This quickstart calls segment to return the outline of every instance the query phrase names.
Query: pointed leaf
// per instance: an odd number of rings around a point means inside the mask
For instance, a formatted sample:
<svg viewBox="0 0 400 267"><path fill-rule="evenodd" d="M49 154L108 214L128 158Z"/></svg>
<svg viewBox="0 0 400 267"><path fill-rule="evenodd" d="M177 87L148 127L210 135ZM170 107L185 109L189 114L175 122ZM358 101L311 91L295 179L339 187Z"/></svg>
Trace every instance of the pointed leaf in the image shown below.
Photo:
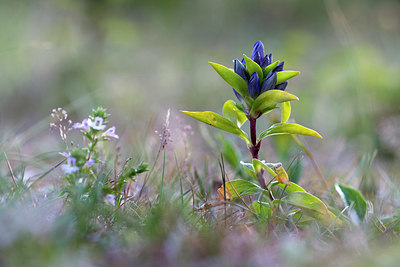
<svg viewBox="0 0 400 267"><path fill-rule="evenodd" d="M354 188L340 184L336 184L335 187L336 190L342 199L345 205L350 206L353 202L353 209L356 213L361 222L364 219L367 212L367 202L363 196L360 191Z"/></svg>
<svg viewBox="0 0 400 267"><path fill-rule="evenodd" d="M283 102L282 105L282 112L281 123L286 123L288 120L290 116L291 112L291 105L289 101L285 102Z"/></svg>
<svg viewBox="0 0 400 267"><path fill-rule="evenodd" d="M240 128L247 119L247 118L244 112L241 111L236 105L234 101L230 100L226 101L223 107L223 116L227 118L234 123Z"/></svg>
<svg viewBox="0 0 400 267"><path fill-rule="evenodd" d="M229 120L211 111L197 112L181 111L181 112L190 116L200 121L209 125L225 131L228 132L232 133L239 136L240 137L248 143L250 143L250 142L248 138L244 132L235 124Z"/></svg>
<svg viewBox="0 0 400 267"><path fill-rule="evenodd" d="M268 73L272 70L276 68L276 67L279 63L281 61L277 60L279 61L276 61L272 63L263 69L263 73L264 77L266 77Z"/></svg>
<svg viewBox="0 0 400 267"><path fill-rule="evenodd" d="M291 182L290 181L290 186L287 186L285 190L286 193L291 194L289 193L300 192L307 192L303 188L295 183ZM283 184L277 181L275 181L271 183L271 187L276 186L281 187L279 188L283 189L285 188L285 184Z"/></svg>
<svg viewBox="0 0 400 267"><path fill-rule="evenodd" d="M322 138L322 137L318 132L295 123L279 123L273 125L269 128L260 134L259 138L258 139L259 141L268 136L284 134L294 134L307 135Z"/></svg>
<svg viewBox="0 0 400 267"><path fill-rule="evenodd" d="M279 90L270 90L263 93L256 98L252 106L251 113L252 117L257 117L263 111L269 107L270 107L283 102L295 100L299 99L295 96L285 91Z"/></svg>
<svg viewBox="0 0 400 267"><path fill-rule="evenodd" d="M248 86L246 82L237 74L232 70L222 65L216 63L210 62L209 63L220 76L230 85L238 92L243 96L248 96Z"/></svg>
<svg viewBox="0 0 400 267"><path fill-rule="evenodd" d="M258 75L261 84L263 80L263 72L260 66L250 58L245 55L243 55L245 60L248 71L250 76L254 73L256 72Z"/></svg>
<svg viewBox="0 0 400 267"><path fill-rule="evenodd" d="M297 191L299 192L294 192L290 194L286 197L284 199L287 203L293 206L310 211L325 215L329 215L328 209L327 208L325 204L318 198L317 197L305 192Z"/></svg>
<svg viewBox="0 0 400 267"><path fill-rule="evenodd" d="M287 80L296 76L301 72L297 71L279 71L281 72L277 72L277 80L276 84L279 84Z"/></svg>

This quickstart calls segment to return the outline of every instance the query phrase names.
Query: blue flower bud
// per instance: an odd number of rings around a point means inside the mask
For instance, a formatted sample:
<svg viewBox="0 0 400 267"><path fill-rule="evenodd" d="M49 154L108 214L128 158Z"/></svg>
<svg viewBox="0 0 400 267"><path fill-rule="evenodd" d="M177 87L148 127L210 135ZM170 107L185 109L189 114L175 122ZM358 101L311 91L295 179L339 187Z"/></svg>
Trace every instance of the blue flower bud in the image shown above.
<svg viewBox="0 0 400 267"><path fill-rule="evenodd" d="M288 84L288 82L286 81L281 83L277 85L276 85L275 89L282 90L284 91L286 88Z"/></svg>
<svg viewBox="0 0 400 267"><path fill-rule="evenodd" d="M234 92L234 93L238 100L242 102L244 98L233 88L232 88Z"/></svg>
<svg viewBox="0 0 400 267"><path fill-rule="evenodd" d="M268 61L269 63L269 60L267 56L265 56L260 65L261 68L263 69L269 65Z"/></svg>
<svg viewBox="0 0 400 267"><path fill-rule="evenodd" d="M280 62L274 70L276 72L278 72L283 71L284 61L283 61L281 62Z"/></svg>
<svg viewBox="0 0 400 267"><path fill-rule="evenodd" d="M259 65L261 65L261 62L263 58L261 58L260 53L257 52L254 57L253 60L255 62Z"/></svg>
<svg viewBox="0 0 400 267"><path fill-rule="evenodd" d="M235 59L234 62L234 72L238 74L240 76L247 82L248 82L248 79L246 69L242 63L237 59Z"/></svg>
<svg viewBox="0 0 400 267"><path fill-rule="evenodd" d="M252 98L256 98L260 93L260 83L259 78L257 73L256 72L252 74L250 78L248 88L249 96Z"/></svg>
<svg viewBox="0 0 400 267"><path fill-rule="evenodd" d="M268 65L272 63L273 61L273 57L271 52L270 54L265 57L268 57L268 61L269 61Z"/></svg>
<svg viewBox="0 0 400 267"><path fill-rule="evenodd" d="M272 53L269 53L271 54L265 56L263 60L261 62L260 67L263 69L272 63Z"/></svg>
<svg viewBox="0 0 400 267"><path fill-rule="evenodd" d="M257 41L254 46L253 49L251 57L252 60L259 64L261 63L261 62L264 58L264 46L262 42L261 41Z"/></svg>
<svg viewBox="0 0 400 267"><path fill-rule="evenodd" d="M261 88L261 93L265 92L274 88L276 84L277 78L276 72L271 71L268 75L267 77L264 81Z"/></svg>

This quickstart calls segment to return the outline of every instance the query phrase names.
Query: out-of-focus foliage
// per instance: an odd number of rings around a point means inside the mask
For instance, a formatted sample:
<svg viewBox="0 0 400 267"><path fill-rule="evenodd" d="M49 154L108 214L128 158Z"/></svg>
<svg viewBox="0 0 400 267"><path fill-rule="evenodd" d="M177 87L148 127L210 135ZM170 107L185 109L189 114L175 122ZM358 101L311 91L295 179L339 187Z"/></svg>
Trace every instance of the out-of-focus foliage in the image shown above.
<svg viewBox="0 0 400 267"><path fill-rule="evenodd" d="M208 0L130 1L126 0L80 1L25 1L16 1L2 1L0 13L0 119L3 125L21 125L25 127L33 124L33 118L41 119L54 106L77 108L86 107L87 110L79 110L81 116L89 111L88 105L105 104L114 112L147 116L167 107L202 109L206 106L217 109L220 102L232 94L205 63L211 59L228 66L233 64L228 59L235 55L240 58L243 47L249 47L257 40L263 40L267 51L288 62L287 69L299 69L303 74L293 81L289 90L302 99L301 104L294 105L299 120L311 126L318 124L323 136L335 135L340 132L353 139L357 148L369 152L379 144L391 155L400 155L400 138L385 135L385 131L395 131L399 126L399 101L400 97L399 58L398 48L400 23L398 15L400 5L398 1L340 1L336 0L290 1L220 1ZM131 121L131 116L121 116L122 122ZM318 107L310 104L316 99L320 100ZM208 97L212 91L214 98Z"/></svg>

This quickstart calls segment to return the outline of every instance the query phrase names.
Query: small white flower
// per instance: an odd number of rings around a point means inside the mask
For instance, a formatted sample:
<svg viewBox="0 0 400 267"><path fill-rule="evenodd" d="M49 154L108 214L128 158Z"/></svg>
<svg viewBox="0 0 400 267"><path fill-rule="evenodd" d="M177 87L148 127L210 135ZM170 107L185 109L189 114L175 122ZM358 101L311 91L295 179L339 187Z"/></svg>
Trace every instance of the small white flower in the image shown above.
<svg viewBox="0 0 400 267"><path fill-rule="evenodd" d="M80 129L86 131L88 131L92 124L92 122L89 118L85 118L82 122L83 123L74 123L72 127L75 129Z"/></svg>
<svg viewBox="0 0 400 267"><path fill-rule="evenodd" d="M115 134L116 128L115 126L114 126L110 128L101 135L104 137L111 137L117 139L119 139L119 136Z"/></svg>
<svg viewBox="0 0 400 267"><path fill-rule="evenodd" d="M70 157L70 153L68 152L59 152L60 155L67 158Z"/></svg>
<svg viewBox="0 0 400 267"><path fill-rule="evenodd" d="M62 165L61 167L65 174L71 174L75 172L79 171L79 167L76 166L76 159L73 157L68 157L66 165Z"/></svg>
<svg viewBox="0 0 400 267"><path fill-rule="evenodd" d="M103 125L103 123L104 121L102 117L95 117L94 120L95 121L91 123L90 127L94 129L95 130L104 130L106 126L107 125Z"/></svg>

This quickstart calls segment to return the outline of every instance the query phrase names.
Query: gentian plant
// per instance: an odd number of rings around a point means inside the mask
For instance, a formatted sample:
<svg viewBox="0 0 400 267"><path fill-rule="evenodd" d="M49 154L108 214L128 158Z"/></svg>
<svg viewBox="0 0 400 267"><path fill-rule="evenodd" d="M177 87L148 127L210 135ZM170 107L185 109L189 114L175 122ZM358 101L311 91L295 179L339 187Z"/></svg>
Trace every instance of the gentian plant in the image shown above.
<svg viewBox="0 0 400 267"><path fill-rule="evenodd" d="M290 101L298 101L298 97L285 91L288 84L288 80L298 75L299 71L284 70L284 61L273 61L272 54L265 54L263 42L257 41L254 46L250 57L243 55L242 60L234 59L233 70L217 63L209 62L215 71L232 87L238 101L229 100L223 105L222 116L210 111L199 112L181 111L184 113L204 123L238 136L245 141L252 157L252 162L248 163L240 162L255 181L249 181L242 179L225 182L219 191L220 195L218 199L227 201L249 196L253 199L258 196L256 201L251 200L250 207L259 217L271 218L273 213L285 206L284 213L300 224L309 222L315 219L328 226L333 222L340 222L321 200L305 191L302 187L290 181L282 163L269 163L259 159L259 151L264 138L275 135L294 134L307 135L322 138L319 133L296 123L288 123L291 112L291 106ZM272 125L263 131L257 136L256 126L259 118L280 107L281 111L281 122ZM249 133L245 132L242 127L247 120L249 121ZM265 172L272 176L267 183Z"/></svg>

